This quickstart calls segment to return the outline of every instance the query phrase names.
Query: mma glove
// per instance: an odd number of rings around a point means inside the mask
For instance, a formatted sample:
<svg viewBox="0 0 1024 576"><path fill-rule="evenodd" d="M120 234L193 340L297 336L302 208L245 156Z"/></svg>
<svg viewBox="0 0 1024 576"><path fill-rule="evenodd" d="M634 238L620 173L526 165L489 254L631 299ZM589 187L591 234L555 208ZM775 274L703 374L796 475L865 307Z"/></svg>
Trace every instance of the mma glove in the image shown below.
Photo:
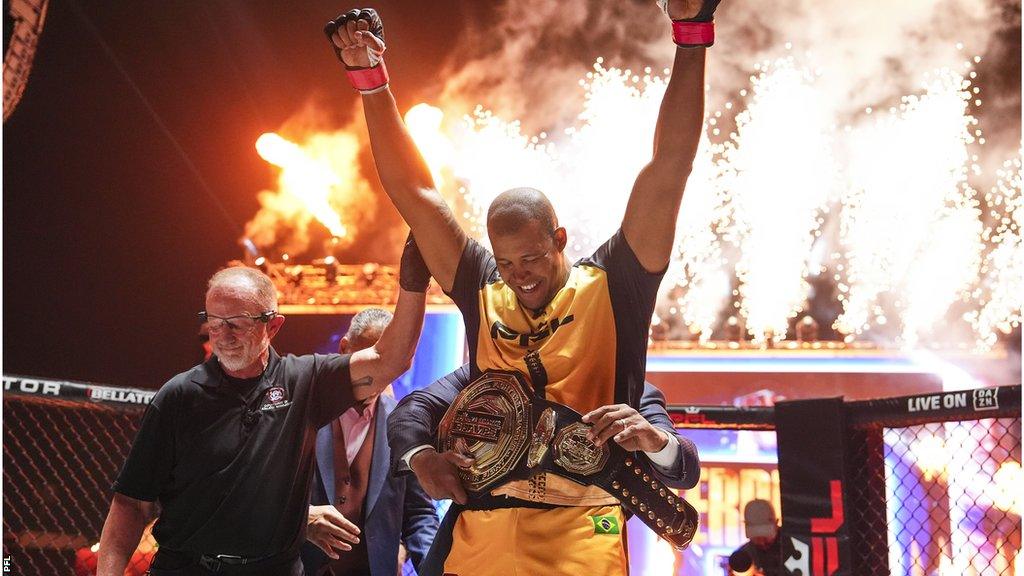
<svg viewBox="0 0 1024 576"><path fill-rule="evenodd" d="M383 43L384 39L383 22L375 10L368 9L353 9L328 22L324 27L324 31L339 61L345 65L347 76L352 86L364 94L372 94L380 91L387 87L389 80L388 73L381 55L367 48L367 54L370 66L364 67L348 65L345 61L342 52L333 39L335 32L340 28L344 28L348 22L362 20L368 23L368 32L377 38Z"/></svg>

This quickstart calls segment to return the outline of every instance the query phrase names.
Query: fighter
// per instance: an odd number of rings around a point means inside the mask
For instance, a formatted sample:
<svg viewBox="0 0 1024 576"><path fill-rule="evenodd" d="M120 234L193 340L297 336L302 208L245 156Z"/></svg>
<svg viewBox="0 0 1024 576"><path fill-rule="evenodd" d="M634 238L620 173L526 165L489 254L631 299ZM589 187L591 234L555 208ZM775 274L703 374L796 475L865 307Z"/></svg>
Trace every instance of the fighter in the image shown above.
<svg viewBox="0 0 1024 576"><path fill-rule="evenodd" d="M518 188L501 193L487 210L487 231L493 253L465 234L436 188L431 173L405 127L388 84L382 21L373 9L353 9L329 23L325 30L354 87L360 91L373 154L383 188L420 241L421 252L434 278L459 307L464 317L473 378L490 369L525 374L535 397L567 406L581 415L615 403L637 406L642 392L648 334L657 290L669 262L682 195L695 157L703 124L705 52L714 42L713 15L719 0L673 0L659 2L670 19L676 50L673 71L660 109L651 161L641 170L630 194L621 228L591 256L571 265L566 257L567 234L547 197L536 189ZM621 537L608 538L608 527L624 524L619 500L595 486L581 486L548 473L541 502L533 498L535 480L508 482L458 517L444 571L457 574L558 573L624 574L628 569ZM620 419L597 423L603 431L629 425ZM598 444L609 440L605 432L599 437L587 436Z"/></svg>

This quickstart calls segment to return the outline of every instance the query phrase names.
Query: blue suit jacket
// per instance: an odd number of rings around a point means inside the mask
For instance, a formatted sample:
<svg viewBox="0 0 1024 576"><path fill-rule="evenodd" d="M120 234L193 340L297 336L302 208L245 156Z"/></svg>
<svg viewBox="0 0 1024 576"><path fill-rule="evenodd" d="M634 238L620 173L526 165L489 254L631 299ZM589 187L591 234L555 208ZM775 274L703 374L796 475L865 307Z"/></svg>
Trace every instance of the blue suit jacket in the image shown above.
<svg viewBox="0 0 1024 576"><path fill-rule="evenodd" d="M398 570L397 559L400 540L404 541L410 557L417 568L427 554L438 527L438 519L432 502L413 475L392 476L389 471L390 451L387 440L387 419L396 406L395 400L388 396L380 396L375 417L375 436L364 511L365 520L360 537L366 542L372 576L395 576ZM318 430L316 445L316 467L311 494L311 505L334 504L335 495L334 472L334 440L330 424ZM330 560L317 546L305 541L301 553L306 575L314 575Z"/></svg>

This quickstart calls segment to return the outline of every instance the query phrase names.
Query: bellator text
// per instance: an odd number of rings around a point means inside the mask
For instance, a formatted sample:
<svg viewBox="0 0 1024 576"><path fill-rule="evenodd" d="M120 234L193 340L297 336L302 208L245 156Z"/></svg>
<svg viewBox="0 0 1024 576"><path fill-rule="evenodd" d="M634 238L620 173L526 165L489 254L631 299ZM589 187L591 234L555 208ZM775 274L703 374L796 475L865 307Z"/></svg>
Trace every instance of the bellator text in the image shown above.
<svg viewBox="0 0 1024 576"><path fill-rule="evenodd" d="M3 388L5 392L11 392L23 394L49 396L73 399L84 398L92 401L142 405L149 405L155 395L155 391L105 386L90 384L32 378L17 377L4 375L3 380Z"/></svg>

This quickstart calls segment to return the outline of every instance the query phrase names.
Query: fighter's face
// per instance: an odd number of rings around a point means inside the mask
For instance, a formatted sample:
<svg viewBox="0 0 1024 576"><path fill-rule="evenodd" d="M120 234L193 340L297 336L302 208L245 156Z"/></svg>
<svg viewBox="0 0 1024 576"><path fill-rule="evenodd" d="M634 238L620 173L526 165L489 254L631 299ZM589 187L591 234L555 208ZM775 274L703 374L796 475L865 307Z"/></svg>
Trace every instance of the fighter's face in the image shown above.
<svg viewBox="0 0 1024 576"><path fill-rule="evenodd" d="M533 220L515 233L507 235L491 235L490 239L498 270L506 284L511 288L523 306L535 310L543 308L564 284L568 276L568 270L562 253L566 243L565 229L545 230L540 222Z"/></svg>
<svg viewBox="0 0 1024 576"><path fill-rule="evenodd" d="M209 334L212 350L223 367L230 375L243 378L257 376L262 373L263 367L262 358L269 348L271 338L276 333L285 318L278 316L267 322L232 322L234 327L212 323ZM215 287L206 294L206 311L211 317L228 318L243 316L255 317L265 312L256 300L255 295L244 290L232 288Z"/></svg>

